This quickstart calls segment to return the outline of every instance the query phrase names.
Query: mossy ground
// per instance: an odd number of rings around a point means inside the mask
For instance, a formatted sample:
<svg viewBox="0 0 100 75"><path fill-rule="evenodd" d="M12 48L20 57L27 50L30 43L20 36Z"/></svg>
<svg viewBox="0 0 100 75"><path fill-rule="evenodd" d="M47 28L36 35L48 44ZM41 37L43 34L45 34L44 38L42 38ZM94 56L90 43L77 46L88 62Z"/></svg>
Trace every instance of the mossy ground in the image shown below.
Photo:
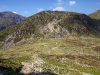
<svg viewBox="0 0 100 75"><path fill-rule="evenodd" d="M12 67L16 68L20 67L20 63L23 61L30 60L31 58L34 54L38 54L40 58L42 58L46 63L44 65L43 69L47 72L52 72L52 74L54 73L56 75L84 75L84 73L86 74L95 75L99 75L100 73L100 43L100 39L95 37L83 36L79 36L73 35L72 36L68 36L59 38L36 38L32 41L30 41L26 42L21 45L19 45L7 50L0 50L0 59L9 59L7 60L0 60L0 66L7 65L8 67Z"/></svg>

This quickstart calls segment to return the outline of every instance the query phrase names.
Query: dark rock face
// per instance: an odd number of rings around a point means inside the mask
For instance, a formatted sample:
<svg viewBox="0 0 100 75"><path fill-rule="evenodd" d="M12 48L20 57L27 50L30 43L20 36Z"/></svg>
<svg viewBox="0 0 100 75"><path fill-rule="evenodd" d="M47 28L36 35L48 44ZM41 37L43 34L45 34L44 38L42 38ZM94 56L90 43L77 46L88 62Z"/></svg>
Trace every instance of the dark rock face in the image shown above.
<svg viewBox="0 0 100 75"><path fill-rule="evenodd" d="M1 31L12 25L16 24L16 23L20 22L26 18L22 16L8 11L9 12L0 12L0 31Z"/></svg>
<svg viewBox="0 0 100 75"><path fill-rule="evenodd" d="M99 30L100 32L100 10L97 10L97 11L90 14L89 15L93 20L97 26L97 27Z"/></svg>
<svg viewBox="0 0 100 75"><path fill-rule="evenodd" d="M19 42L24 39L24 41L26 41L25 39L33 38L42 37L46 38L49 37L59 37L66 36L72 34L78 34L85 35L89 36L91 33L92 32L98 35L100 35L100 30L97 24L96 23L97 20L95 20L95 21L86 15L85 14L81 14L74 12L67 12L51 11L44 11L40 12L34 15L29 17L30 18L27 18L23 21L16 24L15 26L11 27L0 33L1 34L0 37L3 37L1 38L0 39L0 41L5 42L1 45L3 45L3 48L10 48L10 45L14 45L13 46L18 42Z"/></svg>

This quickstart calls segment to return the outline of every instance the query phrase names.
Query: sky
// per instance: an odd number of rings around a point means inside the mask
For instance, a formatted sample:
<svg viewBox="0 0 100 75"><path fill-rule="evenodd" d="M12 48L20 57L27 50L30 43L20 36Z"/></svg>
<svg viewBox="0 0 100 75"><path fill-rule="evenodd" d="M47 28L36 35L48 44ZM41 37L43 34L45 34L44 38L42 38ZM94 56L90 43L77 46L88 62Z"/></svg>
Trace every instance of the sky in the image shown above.
<svg viewBox="0 0 100 75"><path fill-rule="evenodd" d="M9 11L13 12L13 13L22 15L23 16L28 17L37 13L45 10L60 11L71 11L80 13L89 14L94 12L98 10L100 10L100 0L0 0L0 12Z"/></svg>

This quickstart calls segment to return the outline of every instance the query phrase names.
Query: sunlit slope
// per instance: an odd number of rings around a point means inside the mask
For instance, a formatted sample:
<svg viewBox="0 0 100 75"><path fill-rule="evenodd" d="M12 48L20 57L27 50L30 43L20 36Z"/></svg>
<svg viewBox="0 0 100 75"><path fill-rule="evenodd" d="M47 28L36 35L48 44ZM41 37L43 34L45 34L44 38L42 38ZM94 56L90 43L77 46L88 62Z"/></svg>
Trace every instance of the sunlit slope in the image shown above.
<svg viewBox="0 0 100 75"><path fill-rule="evenodd" d="M72 35L72 36L63 37L59 38L44 38L46 39L40 38L34 39L33 41L29 41L26 43L19 45L8 50L0 50L0 57L2 59L9 59L7 60L1 60L0 65L1 66L6 67L4 68L11 67L15 69L21 66L21 64L19 63L23 62L24 68L26 63L25 61L27 60L27 66L31 65L30 71L28 71L25 68L25 73L22 69L21 72L25 74L26 72L27 71L29 75L29 73L36 72L37 74L37 68L36 66L40 64L38 67L43 72L49 73L51 75L70 75L68 74L75 75L99 75L100 73L100 39L98 38L88 37ZM33 63L38 62L35 65L32 65L32 61ZM12 63L9 63L9 61L12 61ZM6 63L3 62L6 61ZM40 61L40 63L39 62L38 61ZM39 69L38 71L40 71Z"/></svg>

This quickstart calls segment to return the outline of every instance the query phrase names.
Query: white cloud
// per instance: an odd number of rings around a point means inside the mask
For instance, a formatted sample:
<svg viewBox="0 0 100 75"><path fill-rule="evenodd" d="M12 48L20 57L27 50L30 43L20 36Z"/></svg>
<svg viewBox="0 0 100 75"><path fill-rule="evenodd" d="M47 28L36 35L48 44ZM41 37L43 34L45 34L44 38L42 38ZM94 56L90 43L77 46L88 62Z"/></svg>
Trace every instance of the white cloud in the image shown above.
<svg viewBox="0 0 100 75"><path fill-rule="evenodd" d="M23 12L26 14L29 12L27 11Z"/></svg>
<svg viewBox="0 0 100 75"><path fill-rule="evenodd" d="M74 1L70 1L69 4L70 5L72 6L76 4L76 2Z"/></svg>
<svg viewBox="0 0 100 75"><path fill-rule="evenodd" d="M14 11L13 13L17 14L15 13L18 13Z"/></svg>
<svg viewBox="0 0 100 75"><path fill-rule="evenodd" d="M40 12L44 10L45 9L42 8L38 9L38 12Z"/></svg>
<svg viewBox="0 0 100 75"><path fill-rule="evenodd" d="M57 7L52 10L54 11L64 11L66 10L62 7Z"/></svg>
<svg viewBox="0 0 100 75"><path fill-rule="evenodd" d="M58 6L63 4L63 0L57 0L56 6L57 5Z"/></svg>

